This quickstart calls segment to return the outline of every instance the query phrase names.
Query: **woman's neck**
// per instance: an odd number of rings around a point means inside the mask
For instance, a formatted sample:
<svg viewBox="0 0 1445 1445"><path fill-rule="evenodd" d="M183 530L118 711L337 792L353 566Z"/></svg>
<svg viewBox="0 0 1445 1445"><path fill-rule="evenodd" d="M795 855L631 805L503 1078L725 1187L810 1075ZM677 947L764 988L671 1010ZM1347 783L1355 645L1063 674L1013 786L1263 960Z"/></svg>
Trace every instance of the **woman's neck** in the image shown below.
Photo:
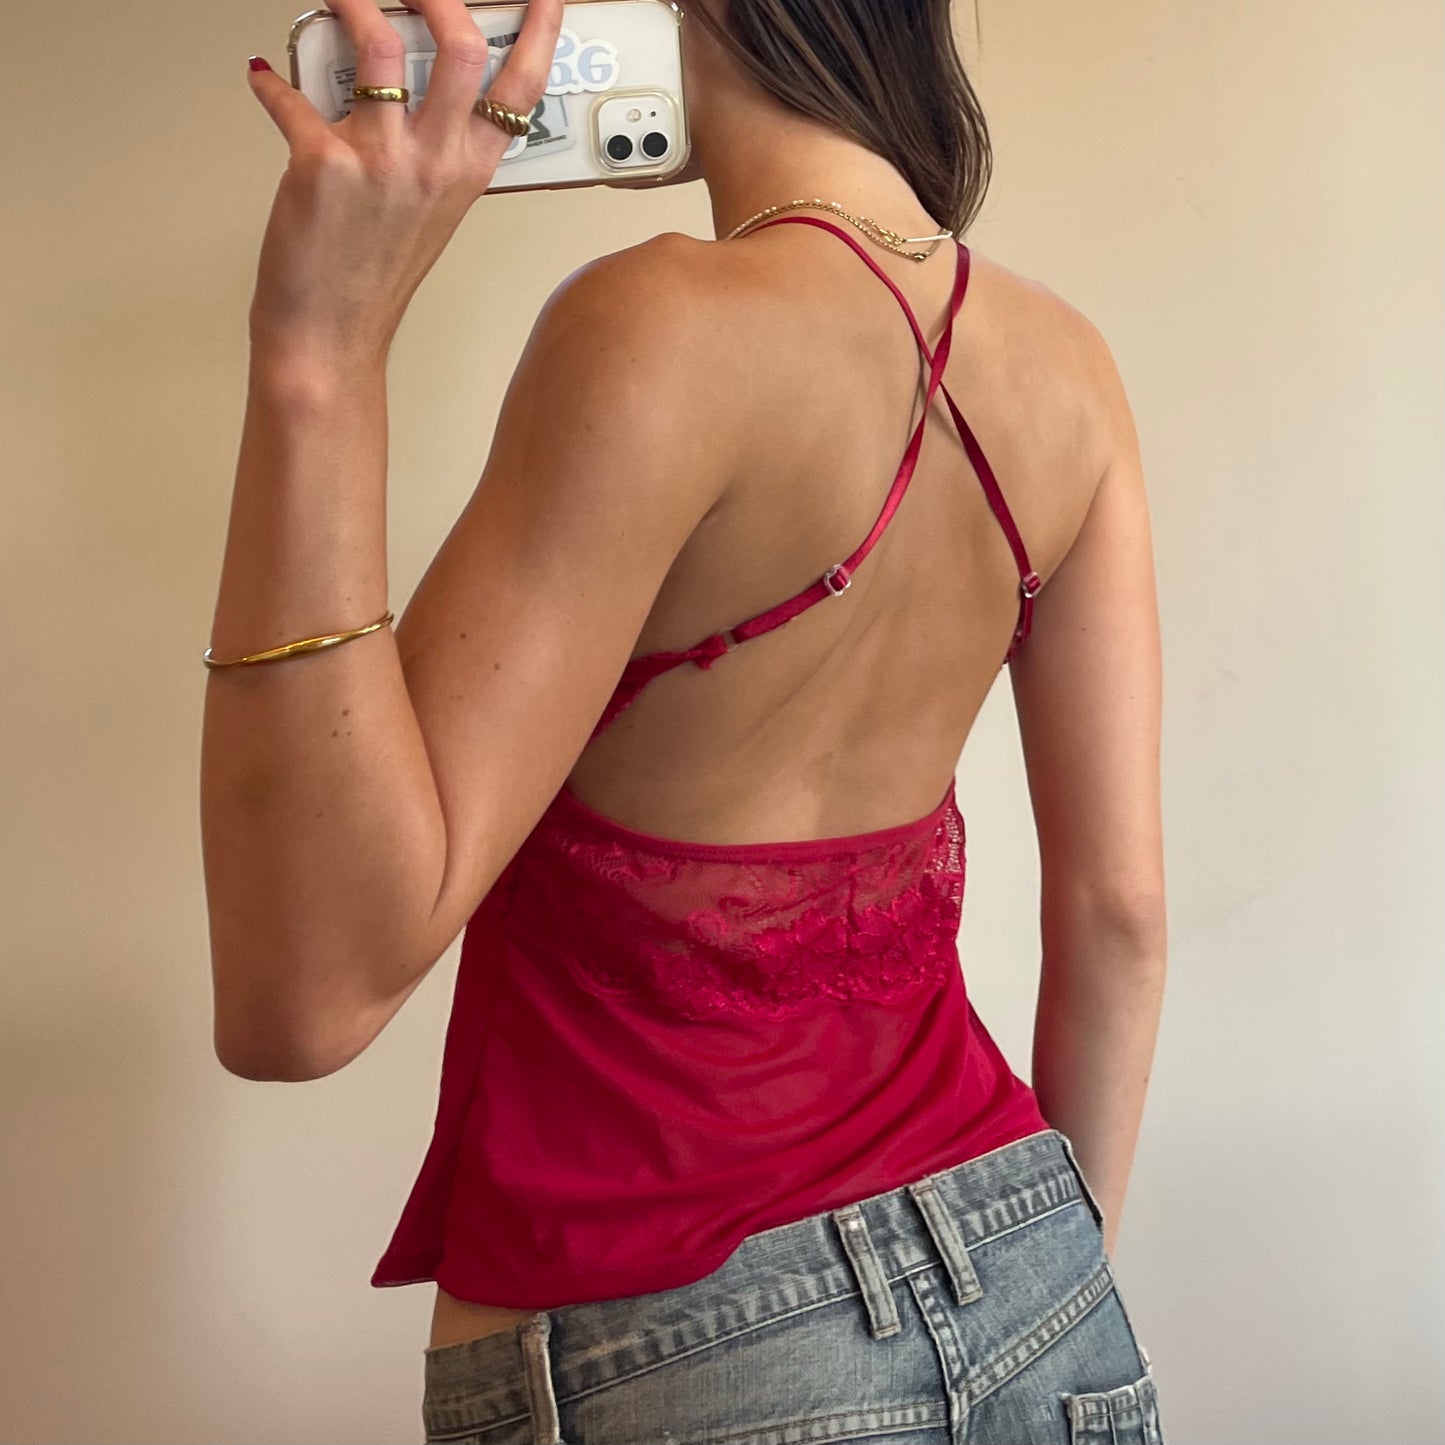
<svg viewBox="0 0 1445 1445"><path fill-rule="evenodd" d="M831 201L905 235L928 235L941 230L939 223L927 215L901 174L887 161L839 133L763 95L710 92L705 110L694 119L692 139L709 192L716 235L722 237L761 210L804 198Z"/></svg>

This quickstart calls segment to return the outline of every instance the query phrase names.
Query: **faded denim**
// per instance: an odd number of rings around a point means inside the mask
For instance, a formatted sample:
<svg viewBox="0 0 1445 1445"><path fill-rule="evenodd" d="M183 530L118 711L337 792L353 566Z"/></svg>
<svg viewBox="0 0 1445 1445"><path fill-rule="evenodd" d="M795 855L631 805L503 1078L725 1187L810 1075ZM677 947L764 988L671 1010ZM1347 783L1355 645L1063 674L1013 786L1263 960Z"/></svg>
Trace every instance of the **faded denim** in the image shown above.
<svg viewBox="0 0 1445 1445"><path fill-rule="evenodd" d="M461 1445L1016 1445L1164 1445L1155 1384L1103 1251L1102 1215L1065 1136L1052 1128L899 1188L749 1236L720 1268L692 1284L661 1292L540 1311L509 1331L425 1352L422 1412L427 1441Z"/></svg>

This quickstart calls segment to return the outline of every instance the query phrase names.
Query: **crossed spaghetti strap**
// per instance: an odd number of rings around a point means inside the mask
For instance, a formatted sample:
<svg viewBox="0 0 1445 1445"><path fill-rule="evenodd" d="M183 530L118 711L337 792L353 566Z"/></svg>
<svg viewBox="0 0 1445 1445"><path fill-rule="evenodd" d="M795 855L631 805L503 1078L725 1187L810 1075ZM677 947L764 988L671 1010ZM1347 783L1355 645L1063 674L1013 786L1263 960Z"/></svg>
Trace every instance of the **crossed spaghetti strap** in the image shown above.
<svg viewBox="0 0 1445 1445"><path fill-rule="evenodd" d="M1041 587L1000 486L969 424L941 379L951 351L954 324L967 290L971 260L968 248L957 240L955 277L946 324L936 348L930 352L923 330L902 292L855 238L834 223L810 216L783 216L764 223L755 230L781 224L805 224L827 231L844 241L884 283L903 309L929 374L924 404L883 507L870 532L850 556L828 568L816 582L780 604L683 650L656 652L628 660L618 685L593 733L594 738L657 676L688 661L705 670L735 646L777 628L828 597L840 597L850 586L853 572L873 548L898 509L916 468L933 399L941 391L959 436L1012 551L1020 577L1020 614L1003 666L1012 660L1030 632L1034 599Z"/></svg>

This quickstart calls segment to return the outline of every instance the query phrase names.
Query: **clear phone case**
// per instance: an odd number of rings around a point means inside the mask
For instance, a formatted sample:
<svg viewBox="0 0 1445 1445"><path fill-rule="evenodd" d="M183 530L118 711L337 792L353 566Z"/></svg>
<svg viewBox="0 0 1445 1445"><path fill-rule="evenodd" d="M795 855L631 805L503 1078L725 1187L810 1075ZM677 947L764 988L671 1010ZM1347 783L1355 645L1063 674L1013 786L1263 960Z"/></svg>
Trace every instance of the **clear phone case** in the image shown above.
<svg viewBox="0 0 1445 1445"><path fill-rule="evenodd" d="M488 191L546 189L617 182L663 182L683 171L690 150L682 74L679 7L670 0L575 0L567 5L547 91L532 114L530 133L513 141L505 153ZM352 110L356 57L339 17L323 8L302 14L293 25L288 45L292 82L330 123L340 120ZM414 110L425 94L436 48L422 15L398 6L381 10L406 44L405 84L411 93L407 109ZM478 98L488 91L520 29L525 6L489 0L470 0L467 7L490 45L490 63Z"/></svg>

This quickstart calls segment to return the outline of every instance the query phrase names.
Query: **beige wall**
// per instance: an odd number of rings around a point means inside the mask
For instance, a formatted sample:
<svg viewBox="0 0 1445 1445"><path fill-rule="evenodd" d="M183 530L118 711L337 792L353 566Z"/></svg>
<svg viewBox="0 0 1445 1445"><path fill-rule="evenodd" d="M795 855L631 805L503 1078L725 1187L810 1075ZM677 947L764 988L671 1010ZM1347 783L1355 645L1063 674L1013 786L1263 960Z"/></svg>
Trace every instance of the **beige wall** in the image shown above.
<svg viewBox="0 0 1445 1445"><path fill-rule="evenodd" d="M1442 1398L1442 837L1441 12L1434 0L989 1L982 5L977 79L997 141L997 181L972 243L1066 295L1104 329L1132 392L1152 486L1167 664L1166 788L1174 952L1156 1073L1117 1263L1177 1445L1438 1440ZM307 1086L246 1084L213 1059L196 785L203 668L243 402L246 314L258 242L285 148L243 81L245 55L259 49L278 65L298 0L228 5L70 2L25 8L26 83L6 108L3 453L0 932L0 1434L9 1441L386 1441L416 1439L427 1291L367 1286L428 1135L454 951L367 1055L339 1075ZM666 227L706 234L704 196L695 186L669 193L497 198L481 203L420 293L392 355L392 600L404 603L475 481L504 378L548 289L577 263ZM960 770L973 864L962 946L974 994L1016 1067L1026 1074L1036 961L1036 866L1007 684L999 684Z"/></svg>

